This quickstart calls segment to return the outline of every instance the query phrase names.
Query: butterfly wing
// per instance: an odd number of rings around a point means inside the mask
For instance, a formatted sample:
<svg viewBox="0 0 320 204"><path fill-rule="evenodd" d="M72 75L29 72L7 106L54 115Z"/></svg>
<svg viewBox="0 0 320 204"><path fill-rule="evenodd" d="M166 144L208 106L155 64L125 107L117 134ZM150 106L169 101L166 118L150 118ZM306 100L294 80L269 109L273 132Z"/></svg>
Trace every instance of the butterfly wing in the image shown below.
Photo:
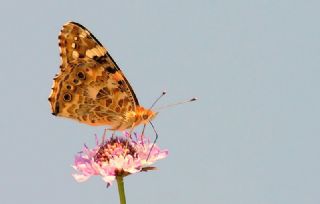
<svg viewBox="0 0 320 204"><path fill-rule="evenodd" d="M83 26L74 22L70 22L64 25L59 36L59 40L60 54L62 61L59 72L54 79L52 90L49 99L53 115L71 118L90 125L110 125L114 128L120 125L125 116L128 111L135 111L139 104L136 96L132 88L120 69L107 51L97 39Z"/></svg>

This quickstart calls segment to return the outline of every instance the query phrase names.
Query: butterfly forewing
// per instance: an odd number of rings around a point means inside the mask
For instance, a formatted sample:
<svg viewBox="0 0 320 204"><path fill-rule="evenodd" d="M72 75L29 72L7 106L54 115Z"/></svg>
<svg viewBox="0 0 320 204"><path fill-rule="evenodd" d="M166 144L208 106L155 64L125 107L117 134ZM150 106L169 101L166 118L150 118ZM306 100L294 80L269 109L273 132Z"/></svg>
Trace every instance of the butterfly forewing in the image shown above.
<svg viewBox="0 0 320 204"><path fill-rule="evenodd" d="M59 44L62 63L60 67L60 72L55 76L51 94L49 98L53 115L71 118L90 125L110 125L113 129L117 129L126 119L126 114L131 111L135 111L138 106L138 101L133 90L125 77L117 65L103 46L85 27L77 23L71 22L64 25L59 36Z"/></svg>

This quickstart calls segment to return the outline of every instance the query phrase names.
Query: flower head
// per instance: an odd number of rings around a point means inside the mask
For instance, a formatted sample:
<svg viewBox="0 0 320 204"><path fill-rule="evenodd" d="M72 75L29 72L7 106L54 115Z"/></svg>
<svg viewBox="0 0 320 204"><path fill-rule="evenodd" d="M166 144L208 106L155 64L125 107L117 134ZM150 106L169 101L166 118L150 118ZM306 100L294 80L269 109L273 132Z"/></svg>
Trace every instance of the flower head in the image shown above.
<svg viewBox="0 0 320 204"><path fill-rule="evenodd" d="M105 141L105 134L102 138L101 143L96 136L96 147L89 149L85 144L82 152L75 156L73 168L78 172L72 175L78 182L82 182L94 175L100 175L107 184L109 186L115 180L117 176L124 176L143 171L152 170L156 168L149 166L158 160L165 158L168 154L168 150L162 150L155 144L152 148L152 143L142 135L135 135L132 138L129 133L125 132L123 136L114 136Z"/></svg>

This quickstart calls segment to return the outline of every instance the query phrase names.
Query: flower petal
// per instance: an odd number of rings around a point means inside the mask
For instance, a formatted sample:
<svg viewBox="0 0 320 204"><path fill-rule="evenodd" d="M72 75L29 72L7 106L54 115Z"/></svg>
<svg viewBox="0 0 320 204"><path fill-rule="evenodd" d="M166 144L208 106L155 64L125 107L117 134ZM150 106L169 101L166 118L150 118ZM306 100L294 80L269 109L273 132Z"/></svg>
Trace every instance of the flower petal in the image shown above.
<svg viewBox="0 0 320 204"><path fill-rule="evenodd" d="M90 177L91 176L87 176L80 174L72 174L72 175L77 182L83 182L89 179Z"/></svg>

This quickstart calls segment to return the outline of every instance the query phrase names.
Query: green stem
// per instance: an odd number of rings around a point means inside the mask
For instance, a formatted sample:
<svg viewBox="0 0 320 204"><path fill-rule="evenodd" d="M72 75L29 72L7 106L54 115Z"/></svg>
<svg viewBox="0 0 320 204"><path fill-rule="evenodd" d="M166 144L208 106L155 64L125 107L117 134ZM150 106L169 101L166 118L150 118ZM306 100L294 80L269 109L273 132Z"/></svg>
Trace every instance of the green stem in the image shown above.
<svg viewBox="0 0 320 204"><path fill-rule="evenodd" d="M119 196L120 200L120 204L126 204L126 200L125 196L124 185L123 178L122 176L118 176L116 177L118 188Z"/></svg>

